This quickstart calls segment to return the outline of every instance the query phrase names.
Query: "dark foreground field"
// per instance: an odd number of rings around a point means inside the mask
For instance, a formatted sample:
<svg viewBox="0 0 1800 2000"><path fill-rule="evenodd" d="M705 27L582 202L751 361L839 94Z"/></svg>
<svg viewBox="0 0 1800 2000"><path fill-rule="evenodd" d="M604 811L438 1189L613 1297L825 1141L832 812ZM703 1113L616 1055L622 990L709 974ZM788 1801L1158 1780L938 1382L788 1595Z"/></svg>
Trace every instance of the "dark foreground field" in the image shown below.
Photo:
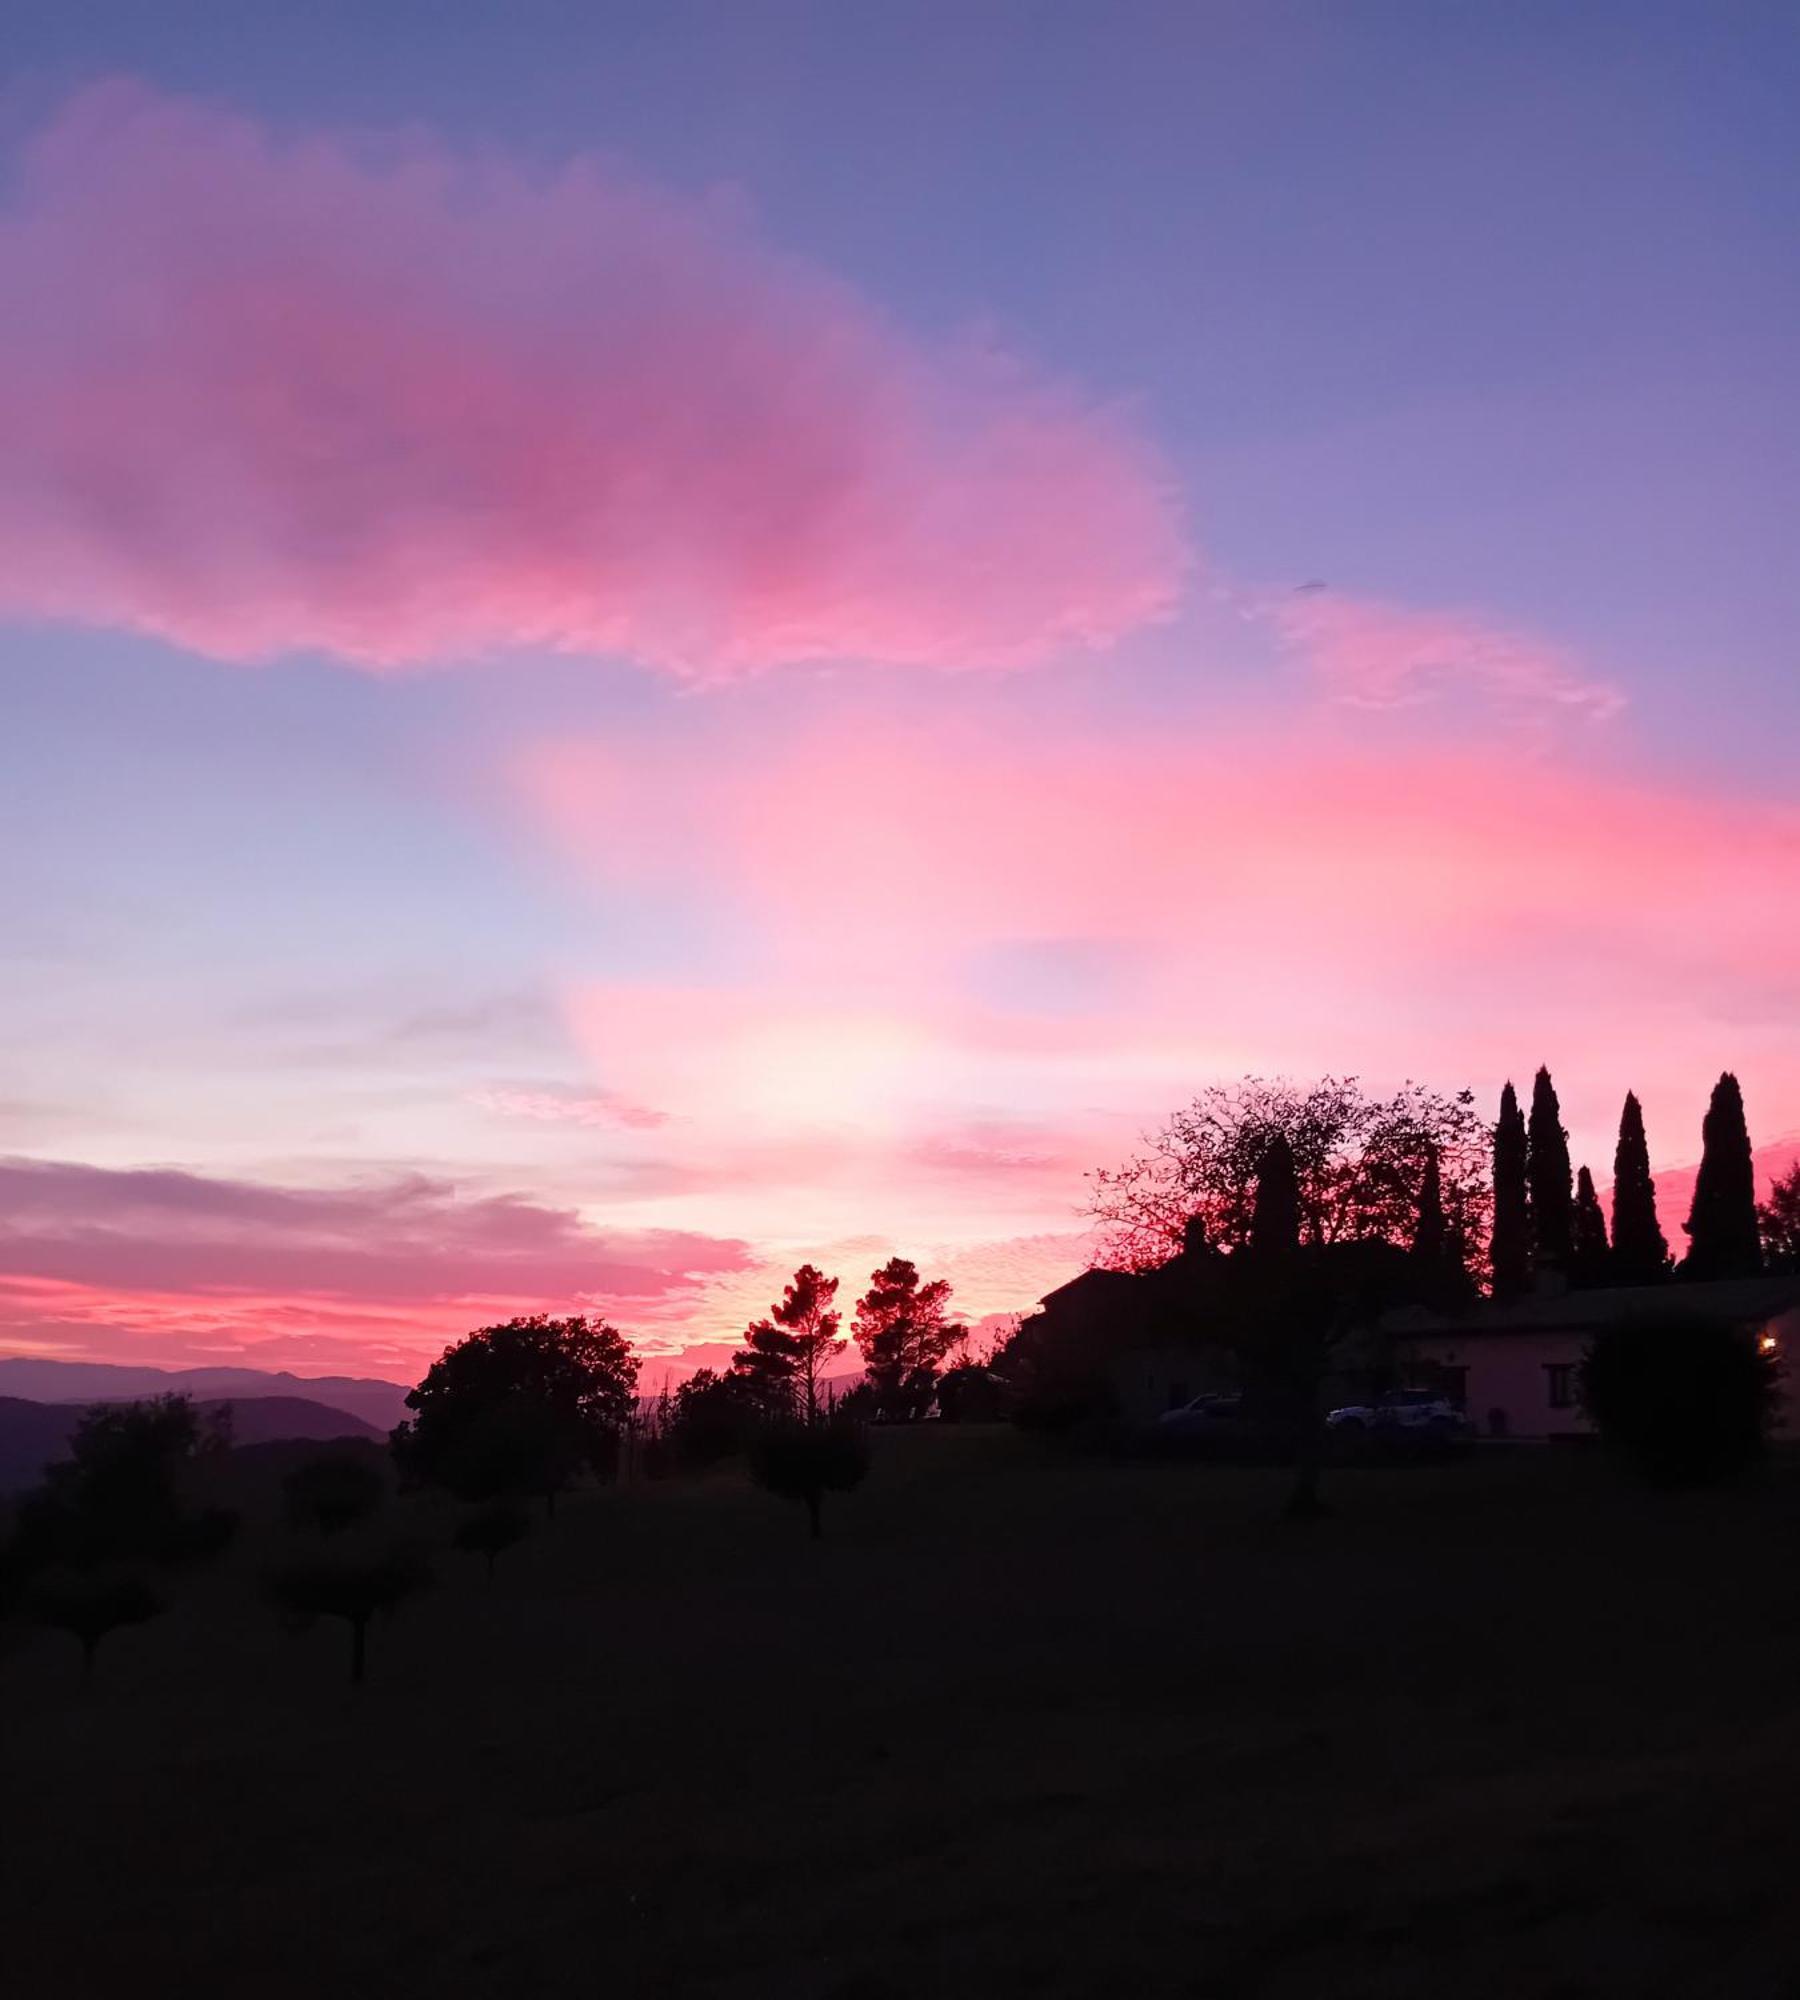
<svg viewBox="0 0 1800 2000"><path fill-rule="evenodd" d="M1281 1476L1247 1470L1061 1463L999 1432L882 1437L874 1476L809 1545L796 1514L729 1481L584 1496L504 1562L494 1587L446 1557L441 1585L376 1633L367 1690L345 1688L342 1626L289 1636L251 1594L255 1536L158 1624L115 1637L84 1695L66 1637L15 1634L0 1661L0 1983L9 1995L746 1995L867 2000L916 1995L1765 1995L1800 1993L1800 1918L1792 1897L1800 1802L1800 1482L1785 1468L1755 1492L1659 1502L1620 1488L1601 1464L1519 1452L1428 1470L1338 1474L1339 1517L1308 1531L1270 1524Z"/></svg>

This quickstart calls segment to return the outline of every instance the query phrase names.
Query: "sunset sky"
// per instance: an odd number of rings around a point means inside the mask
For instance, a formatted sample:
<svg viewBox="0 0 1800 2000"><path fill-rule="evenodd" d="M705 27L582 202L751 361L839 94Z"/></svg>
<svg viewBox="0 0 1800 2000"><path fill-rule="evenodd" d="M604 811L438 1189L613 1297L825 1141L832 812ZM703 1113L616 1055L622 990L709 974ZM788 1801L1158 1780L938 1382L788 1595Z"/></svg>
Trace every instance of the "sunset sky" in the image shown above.
<svg viewBox="0 0 1800 2000"><path fill-rule="evenodd" d="M407 1375L454 1333L524 1308L603 1310L663 1369L716 1356L804 1256L860 1285L894 1251L951 1280L969 1317L1022 1309L1085 1261L1084 1178L1201 1085L1252 1070L1498 1089L1551 1064L1579 1160L1607 1179L1620 1098L1638 1090L1659 1164L1691 1163L1711 1082L1733 1067L1768 1160L1800 1145L1800 563L1798 14L1792 6L1191 4L327 4L12 4L0 101L0 923L0 1352Z"/></svg>

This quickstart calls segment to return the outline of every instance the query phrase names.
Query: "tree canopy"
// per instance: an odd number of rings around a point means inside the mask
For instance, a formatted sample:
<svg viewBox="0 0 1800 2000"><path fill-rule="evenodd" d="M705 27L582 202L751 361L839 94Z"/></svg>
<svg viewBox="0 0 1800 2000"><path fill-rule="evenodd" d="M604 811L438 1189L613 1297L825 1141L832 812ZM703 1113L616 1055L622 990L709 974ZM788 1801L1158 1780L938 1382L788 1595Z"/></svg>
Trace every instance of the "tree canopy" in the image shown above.
<svg viewBox="0 0 1800 2000"><path fill-rule="evenodd" d="M1497 1122L1493 1134L1493 1198L1490 1252L1492 1297L1502 1301L1518 1297L1529 1288L1531 1268L1530 1210L1527 1172L1528 1154L1527 1131L1513 1085L1509 1080L1503 1088Z"/></svg>
<svg viewBox="0 0 1800 2000"><path fill-rule="evenodd" d="M1768 1202L1758 1210L1767 1268L1780 1273L1800 1273L1800 1159L1787 1173L1775 1181Z"/></svg>
<svg viewBox="0 0 1800 2000"><path fill-rule="evenodd" d="M1559 1102L1548 1067L1540 1067L1535 1076L1527 1133L1527 1163L1529 1234L1533 1269L1569 1273L1574 1257L1573 1188L1568 1136L1561 1119Z"/></svg>
<svg viewBox="0 0 1800 2000"><path fill-rule="evenodd" d="M1569 1273L1572 1284L1584 1287L1604 1286L1611 1280L1612 1260L1605 1219L1591 1171L1584 1165L1579 1169L1572 1222L1572 1251Z"/></svg>
<svg viewBox="0 0 1800 2000"><path fill-rule="evenodd" d="M1472 1261L1484 1236L1489 1196L1488 1136L1467 1089L1447 1094L1410 1082L1387 1097L1371 1097L1354 1077L1329 1076L1309 1084L1250 1075L1236 1084L1211 1086L1178 1111L1125 1164L1090 1175L1090 1208L1101 1234L1099 1263L1123 1271L1155 1268L1179 1250L1196 1219L1210 1244L1232 1251L1251 1239L1258 1176L1273 1140L1283 1139L1293 1162L1302 1242L1313 1244L1372 1239L1405 1246L1412 1241L1427 1164L1436 1155L1447 1234L1461 1257Z"/></svg>
<svg viewBox="0 0 1800 2000"><path fill-rule="evenodd" d="M930 1408L941 1363L949 1352L968 1336L966 1327L949 1321L948 1310L951 1288L946 1279L922 1280L912 1261L897 1256L872 1274L870 1288L856 1304L854 1336L864 1363L869 1399L875 1414L888 1421L916 1420Z"/></svg>
<svg viewBox="0 0 1800 2000"><path fill-rule="evenodd" d="M1624 1285L1649 1285L1668 1277L1670 1270L1669 1247L1659 1220L1642 1110L1636 1094L1628 1092L1623 1104L1614 1164L1612 1231L1612 1262L1615 1281Z"/></svg>
<svg viewBox="0 0 1800 2000"><path fill-rule="evenodd" d="M1702 1280L1755 1275L1763 1267L1756 1201L1753 1158L1740 1086L1735 1075L1726 1071L1715 1086L1703 1124L1703 1151L1686 1228L1690 1247L1680 1269L1684 1278Z"/></svg>
<svg viewBox="0 0 1800 2000"><path fill-rule="evenodd" d="M846 1343L840 1332L841 1316L833 1304L840 1281L805 1263L796 1272L768 1317L752 1323L746 1330L744 1347L731 1358L731 1371L755 1403L771 1413L796 1410L810 1418L818 1411L820 1386L827 1363Z"/></svg>
<svg viewBox="0 0 1800 2000"><path fill-rule="evenodd" d="M447 1349L405 1401L415 1415L392 1435L396 1461L407 1475L445 1486L468 1500L483 1500L532 1491L550 1498L583 1466L604 1472L613 1462L619 1434L634 1414L638 1363L622 1335L600 1318L533 1315L479 1330Z"/></svg>

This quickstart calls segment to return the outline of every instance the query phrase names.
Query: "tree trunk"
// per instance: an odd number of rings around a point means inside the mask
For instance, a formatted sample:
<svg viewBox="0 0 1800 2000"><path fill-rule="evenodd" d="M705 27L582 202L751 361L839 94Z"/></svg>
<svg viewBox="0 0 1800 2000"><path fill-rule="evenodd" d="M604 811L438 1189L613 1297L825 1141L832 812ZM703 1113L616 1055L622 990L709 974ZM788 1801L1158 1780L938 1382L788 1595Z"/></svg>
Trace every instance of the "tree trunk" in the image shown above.
<svg viewBox="0 0 1800 2000"><path fill-rule="evenodd" d="M1283 1521L1304 1522L1321 1519L1330 1512L1319 1492L1323 1453L1324 1433L1316 1395L1308 1401L1297 1438L1295 1480L1282 1513Z"/></svg>
<svg viewBox="0 0 1800 2000"><path fill-rule="evenodd" d="M360 1686L364 1683L366 1659L366 1637L368 1622L368 1614L351 1617L351 1686Z"/></svg>

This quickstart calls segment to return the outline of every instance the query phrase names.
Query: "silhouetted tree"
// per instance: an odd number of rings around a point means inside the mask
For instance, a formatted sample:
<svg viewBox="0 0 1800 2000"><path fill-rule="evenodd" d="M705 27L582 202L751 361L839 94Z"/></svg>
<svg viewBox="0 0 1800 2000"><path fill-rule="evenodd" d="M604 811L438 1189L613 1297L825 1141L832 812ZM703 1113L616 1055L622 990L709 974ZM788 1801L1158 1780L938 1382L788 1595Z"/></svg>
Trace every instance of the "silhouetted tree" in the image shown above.
<svg viewBox="0 0 1800 2000"><path fill-rule="evenodd" d="M405 1476L444 1486L463 1499L477 1501L528 1493L541 1495L552 1512L557 1494L584 1466L605 1477L616 1462L619 1436L634 1415L638 1363L623 1336L600 1318L533 1316L480 1330L447 1349L405 1401L417 1414L392 1434L395 1459Z"/></svg>
<svg viewBox="0 0 1800 2000"><path fill-rule="evenodd" d="M294 1558L271 1565L263 1576L266 1590L278 1607L294 1622L307 1623L320 1616L339 1617L347 1623L351 1635L350 1678L352 1685L361 1685L365 1679L368 1626L376 1614L390 1612L430 1581L429 1567L411 1550L392 1549Z"/></svg>
<svg viewBox="0 0 1800 2000"><path fill-rule="evenodd" d="M746 1332L744 1349L732 1357L731 1366L760 1405L767 1411L796 1410L810 1418L819 1410L822 1373L832 1357L846 1345L839 1331L842 1316L832 1307L839 1283L808 1263L798 1269L768 1318L752 1323Z"/></svg>
<svg viewBox="0 0 1800 2000"><path fill-rule="evenodd" d="M1170 1118L1142 1152L1119 1168L1090 1175L1091 1209L1102 1230L1102 1263L1112 1268L1141 1271L1158 1267L1183 1246L1185 1233L1198 1222L1214 1245L1233 1251L1249 1242L1257 1176L1271 1142L1278 1134L1289 1145L1298 1187L1303 1242L1376 1239L1404 1246L1411 1238L1428 1159L1438 1157L1443 1202L1453 1243L1470 1251L1486 1235L1488 1143L1468 1090L1446 1095L1410 1082L1387 1099L1369 1098L1355 1078L1328 1077L1309 1085L1249 1076L1236 1085L1211 1087Z"/></svg>
<svg viewBox="0 0 1800 2000"><path fill-rule="evenodd" d="M1325 1383L1345 1355L1376 1328L1383 1312L1418 1297L1418 1268L1409 1250L1376 1239L1332 1244L1306 1244L1274 1253L1245 1252L1223 1260L1217 1270L1208 1323L1234 1348L1247 1399L1275 1416L1292 1436L1297 1476L1283 1514L1290 1521L1308 1521L1326 1512L1320 1493L1324 1441Z"/></svg>
<svg viewBox="0 0 1800 2000"><path fill-rule="evenodd" d="M1703 1280L1756 1275L1763 1266L1758 1224L1753 1157L1740 1087L1735 1075L1726 1071L1715 1086L1703 1124L1703 1150L1686 1230L1690 1246L1679 1273L1684 1279Z"/></svg>
<svg viewBox="0 0 1800 2000"><path fill-rule="evenodd" d="M1467 1249L1458 1239L1443 1209L1441 1177L1435 1151L1428 1155L1409 1252L1414 1268L1419 1302L1450 1312L1465 1306L1473 1299L1475 1288L1468 1267Z"/></svg>
<svg viewBox="0 0 1800 2000"><path fill-rule="evenodd" d="M870 1289L857 1304L854 1329L876 1411L888 1421L913 1420L923 1415L931 1405L940 1364L952 1348L967 1337L967 1328L949 1321L947 1311L951 1288L945 1279L922 1282L913 1262L896 1256L872 1275Z"/></svg>
<svg viewBox="0 0 1800 2000"><path fill-rule="evenodd" d="M770 1318L751 1322L745 1329L742 1347L730 1357L730 1376L740 1396L768 1418L792 1411L795 1400L796 1353L793 1338Z"/></svg>
<svg viewBox="0 0 1800 2000"><path fill-rule="evenodd" d="M1512 1083L1504 1085L1493 1142L1493 1215L1490 1254L1492 1296L1499 1302L1517 1298L1530 1287L1531 1249L1527 1131Z"/></svg>
<svg viewBox="0 0 1800 2000"><path fill-rule="evenodd" d="M459 1522L453 1534L453 1546L460 1552L484 1556L488 1581L492 1581L498 1557L530 1533L530 1517L523 1508L510 1501L496 1501L479 1508Z"/></svg>
<svg viewBox="0 0 1800 2000"><path fill-rule="evenodd" d="M308 1529L329 1537L368 1519L381 1507L387 1495L387 1482L380 1468L364 1456L342 1450L318 1455L289 1472L282 1480L284 1510L290 1527Z"/></svg>
<svg viewBox="0 0 1800 2000"><path fill-rule="evenodd" d="M81 1646L84 1680L91 1680L99 1646L109 1634L124 1627L147 1622L167 1609L164 1600L144 1578L132 1573L104 1572L99 1574L53 1568L30 1585L27 1605L39 1623L71 1634Z"/></svg>
<svg viewBox="0 0 1800 2000"><path fill-rule="evenodd" d="M1284 1134L1276 1133L1265 1152L1256 1184L1248 1248L1258 1256L1285 1255L1298 1250L1301 1239L1300 1194L1293 1152Z"/></svg>
<svg viewBox="0 0 1800 2000"><path fill-rule="evenodd" d="M1570 1273L1573 1257L1573 1203L1571 1163L1567 1135L1560 1118L1560 1107L1548 1068L1541 1066L1535 1076L1527 1139L1527 1177L1529 1192L1529 1227L1533 1269Z"/></svg>
<svg viewBox="0 0 1800 2000"><path fill-rule="evenodd" d="M764 1412L751 1392L735 1373L721 1374L703 1367L673 1393L660 1438L675 1466L688 1469L702 1468L743 1452Z"/></svg>
<svg viewBox="0 0 1800 2000"><path fill-rule="evenodd" d="M1436 1151L1434 1147L1428 1154L1410 1246L1415 1258L1425 1265L1433 1265L1447 1253L1448 1226L1443 1207L1441 1171Z"/></svg>
<svg viewBox="0 0 1800 2000"><path fill-rule="evenodd" d="M762 1428L751 1441L749 1467L756 1482L778 1497L800 1501L806 1508L812 1538L822 1535L822 1507L826 1493L852 1490L865 1477L869 1463L868 1441L861 1426L838 1413L812 1421L782 1420Z"/></svg>
<svg viewBox="0 0 1800 2000"><path fill-rule="evenodd" d="M1571 1283L1581 1287L1605 1286L1611 1278L1611 1254L1604 1215L1590 1170L1584 1165L1579 1169L1572 1227Z"/></svg>
<svg viewBox="0 0 1800 2000"><path fill-rule="evenodd" d="M186 1489L191 1467L229 1448L229 1413L222 1411L205 1420L186 1396L170 1395L146 1400L91 1408L81 1418L70 1440L67 1459L50 1466L42 1486L20 1509L20 1539L26 1566L36 1569L51 1564L80 1567L135 1562L168 1563L204 1558L222 1549L236 1527L236 1516L225 1509L192 1507Z"/></svg>
<svg viewBox="0 0 1800 2000"><path fill-rule="evenodd" d="M1641 1106L1634 1093L1627 1093L1622 1111L1614 1165L1612 1229L1612 1264L1615 1281L1623 1285L1650 1285L1670 1276L1669 1248L1659 1220Z"/></svg>
<svg viewBox="0 0 1800 2000"><path fill-rule="evenodd" d="M1607 1443L1643 1478L1659 1486L1714 1485L1742 1473L1760 1456L1776 1407L1780 1366L1773 1354L1764 1350L1756 1334L1706 1314L1671 1310L1607 1328L1596 1337L1579 1368L1581 1404Z"/></svg>
<svg viewBox="0 0 1800 2000"><path fill-rule="evenodd" d="M1759 1218L1766 1268L1777 1273L1800 1273L1800 1159L1786 1173L1774 1182L1768 1202L1759 1208Z"/></svg>

